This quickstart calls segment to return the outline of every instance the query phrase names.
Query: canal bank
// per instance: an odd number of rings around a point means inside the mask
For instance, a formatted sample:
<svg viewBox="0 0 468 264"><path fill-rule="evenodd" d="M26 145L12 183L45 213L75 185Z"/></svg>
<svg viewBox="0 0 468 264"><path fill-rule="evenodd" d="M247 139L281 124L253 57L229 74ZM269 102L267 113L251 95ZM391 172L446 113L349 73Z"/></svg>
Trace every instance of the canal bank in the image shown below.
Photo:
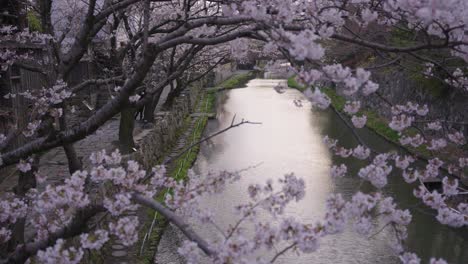
<svg viewBox="0 0 468 264"><path fill-rule="evenodd" d="M433 158L438 158L446 163L457 163L458 154L447 155L447 153L438 153L428 150L424 144L418 147L405 146L400 143L400 135L388 126L389 121L387 120L372 109L366 109L368 108L359 110L358 115L363 115L367 116L367 121L365 127L369 129L387 141L402 149L407 153L420 160L426 162ZM351 118L348 114L343 111L346 102L346 98L338 94L333 88L323 87L322 90L331 100L330 107L340 115L343 117ZM296 81L294 76L287 79L287 83L288 87L298 90L302 92L306 89ZM420 129L411 126L407 131L404 132L404 135L413 136L419 133ZM456 177L465 188L468 188L468 178L464 178L456 174L450 174L451 176ZM449 174L445 163L441 168L446 174ZM343 122L347 122L345 119Z"/></svg>
<svg viewBox="0 0 468 264"><path fill-rule="evenodd" d="M240 181L228 186L227 190L219 195L207 197L204 201L204 207L213 209L216 223L222 228L226 228L236 220L236 215L232 211L233 206L246 201L248 196L246 190L250 183L261 183L270 178L274 180L289 172L293 171L306 181L306 195L303 201L288 208L287 214L304 220L313 222L323 217L326 198L332 193L341 192L347 199L360 188L364 192L374 191L371 185L364 183L356 176L351 176L336 180L332 180L329 175L330 166L334 163L346 163L351 175L355 175L364 163L354 160L344 160L334 157L322 143L323 136L328 135L338 139L346 148L356 144L347 127L332 111L320 112L310 111L310 104L304 103L303 107L296 107L293 102L296 98L306 102L301 92L288 88L284 94L277 94L272 87L278 84L278 80L261 80L255 79L248 83L248 88L228 91L221 96L222 100L217 109L217 119L208 122L204 135L209 135L229 125L234 115L247 120L262 122L262 126L245 126L225 133L202 144L198 157L193 167L197 174L202 175L212 170L237 170L255 165L259 165L245 172ZM413 221L409 228L408 249L420 255L425 264L431 255L444 258L451 263L464 263L468 256L468 236L464 230L453 229L439 225L430 212L411 194L413 186L406 184L398 174L394 173L389 178L390 183L384 190L384 195L391 195L404 208L410 208L413 212ZM317 252L299 257L292 253L280 259L276 263L343 263L378 263L391 264L400 262L389 244L394 236L391 230L384 230L370 239L358 235L351 231L324 239L321 243L321 247ZM168 228L161 242L159 263L185 263L175 252L184 238L174 228ZM359 132L369 145L380 151L399 150L396 146L387 142L371 131L365 129ZM200 225L195 229L206 237L212 237L217 232L206 226ZM378 219L374 222L377 232L382 226L382 222ZM262 219L269 220L266 215L259 215Z"/></svg>

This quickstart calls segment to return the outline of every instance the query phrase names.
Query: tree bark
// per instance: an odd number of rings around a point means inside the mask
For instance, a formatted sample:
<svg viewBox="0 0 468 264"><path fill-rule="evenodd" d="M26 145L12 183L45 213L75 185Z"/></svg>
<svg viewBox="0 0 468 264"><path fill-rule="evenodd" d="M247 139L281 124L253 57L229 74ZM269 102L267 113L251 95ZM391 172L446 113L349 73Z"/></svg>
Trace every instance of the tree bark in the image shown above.
<svg viewBox="0 0 468 264"><path fill-rule="evenodd" d="M144 121L149 122L147 123L154 122L155 114L155 110L157 106L161 96L164 89L164 88L160 89L153 95L152 101L151 99L145 106L144 117Z"/></svg>
<svg viewBox="0 0 468 264"><path fill-rule="evenodd" d="M171 89L168 95L164 104L164 108L167 109L171 108L172 105L174 100L180 93L185 87L185 83L179 79L178 80L177 78L175 88L174 85L171 81Z"/></svg>
<svg viewBox="0 0 468 264"><path fill-rule="evenodd" d="M135 144L133 138L134 122L135 122L134 118L135 110L132 108L127 106L121 110L121 114L119 130L119 142L120 150L123 154L127 154L131 152L135 146Z"/></svg>

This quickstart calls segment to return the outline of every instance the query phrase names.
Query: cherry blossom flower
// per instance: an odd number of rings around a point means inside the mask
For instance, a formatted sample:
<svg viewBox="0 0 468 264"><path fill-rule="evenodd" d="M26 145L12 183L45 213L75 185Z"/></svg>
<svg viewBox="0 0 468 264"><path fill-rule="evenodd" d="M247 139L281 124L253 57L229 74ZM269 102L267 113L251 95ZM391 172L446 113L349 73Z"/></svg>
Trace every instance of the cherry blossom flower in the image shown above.
<svg viewBox="0 0 468 264"><path fill-rule="evenodd" d="M420 115L421 116L426 116L429 111L428 107L426 106L428 105L422 105L424 106L417 107L416 111L415 109L416 114Z"/></svg>
<svg viewBox="0 0 468 264"><path fill-rule="evenodd" d="M432 130L438 131L438 130L442 129L442 126L440 122L438 121L434 122L431 122L427 124L427 129Z"/></svg>
<svg viewBox="0 0 468 264"><path fill-rule="evenodd" d="M395 166L403 170L406 170L411 163L415 161L415 159L414 158L410 156L406 156L402 157L401 156L397 156L395 159Z"/></svg>
<svg viewBox="0 0 468 264"><path fill-rule="evenodd" d="M414 121L414 117L405 115L406 114L400 114L402 115L394 116L393 115L392 120L389 124L389 127L396 131L400 132L407 128L411 126L412 122Z"/></svg>
<svg viewBox="0 0 468 264"><path fill-rule="evenodd" d="M368 81L364 86L362 90L362 92L364 96L368 96L373 93L377 91L379 89L379 85L378 84L371 81Z"/></svg>
<svg viewBox="0 0 468 264"><path fill-rule="evenodd" d="M255 223L254 240L257 247L264 247L267 249L272 249L276 243L280 241L279 234L279 229L269 223L263 223L259 222L261 223Z"/></svg>
<svg viewBox="0 0 468 264"><path fill-rule="evenodd" d="M332 139L327 136L324 136L323 140L322 140L325 145L329 148L333 148L336 147L336 146L338 142L336 139ZM467 163L468 165L468 162Z"/></svg>
<svg viewBox="0 0 468 264"><path fill-rule="evenodd" d="M441 138L439 139L432 139L431 142L430 146L427 148L430 150L438 150L446 147L447 145L447 141L445 139Z"/></svg>
<svg viewBox="0 0 468 264"><path fill-rule="evenodd" d="M444 259L440 258L439 259L433 258L430 259L430 264L447 264L447 263Z"/></svg>
<svg viewBox="0 0 468 264"><path fill-rule="evenodd" d="M299 178L294 175L294 173L289 173L291 174L286 174L283 179L280 179L280 183L284 184L283 185L282 190L285 196L289 199L294 199L297 201L301 200L304 197L305 193L305 184L304 180Z"/></svg>
<svg viewBox="0 0 468 264"><path fill-rule="evenodd" d="M458 180L456 179L451 179L447 177L444 177L442 182L443 184L443 193L448 196L457 195L458 193Z"/></svg>
<svg viewBox="0 0 468 264"><path fill-rule="evenodd" d="M307 71L302 69L299 74L299 77L307 83L312 84L313 84L322 78L323 73L317 70L313 69Z"/></svg>
<svg viewBox="0 0 468 264"><path fill-rule="evenodd" d="M326 75L329 78L334 82L338 83L343 82L351 77L352 75L351 69L348 67L343 67L342 65L338 64L334 64L332 65L328 65L323 67L323 71Z"/></svg>
<svg viewBox="0 0 468 264"><path fill-rule="evenodd" d="M387 177L390 173L392 170L392 166L389 166L385 164L381 164L377 165L375 164L371 164L361 169L360 169L358 173L359 177L360 177L367 180L371 182L371 184L378 188L381 188L385 186L388 182Z"/></svg>
<svg viewBox="0 0 468 264"><path fill-rule="evenodd" d="M325 109L328 108L331 102L330 98L319 90L318 88L315 88L314 92L312 93L311 89L309 87L304 93L305 96L311 101L313 105L321 109Z"/></svg>
<svg viewBox="0 0 468 264"><path fill-rule="evenodd" d="M433 76L433 69L435 65L432 63L425 63L426 68L423 73L424 74L426 78Z"/></svg>
<svg viewBox="0 0 468 264"><path fill-rule="evenodd" d="M0 230L0 244L2 244L10 240L11 235L11 231L5 227L1 227Z"/></svg>
<svg viewBox="0 0 468 264"><path fill-rule="evenodd" d="M109 230L112 234L117 236L123 245L130 246L137 242L138 238L138 230L137 228L139 223L137 216L126 216L118 219L117 223L112 223L114 222L109 223Z"/></svg>
<svg viewBox="0 0 468 264"><path fill-rule="evenodd" d="M406 183L412 183L416 181L420 176L420 175L419 171L415 170L416 171L410 170L404 170L402 175Z"/></svg>
<svg viewBox="0 0 468 264"><path fill-rule="evenodd" d="M370 149L360 145L353 150L353 156L361 160L364 160L368 158L370 154Z"/></svg>
<svg viewBox="0 0 468 264"><path fill-rule="evenodd" d="M340 166L333 165L331 168L331 169L330 173L333 178L338 178L343 177L345 176L347 172L347 168L345 164L341 164Z"/></svg>
<svg viewBox="0 0 468 264"><path fill-rule="evenodd" d="M343 110L347 113L347 114L352 115L356 114L359 110L361 106L361 105L360 101L347 101L345 105Z"/></svg>
<svg viewBox="0 0 468 264"><path fill-rule="evenodd" d="M418 147L423 144L424 144L425 140L424 139L420 134L416 134L416 135L412 137L410 136L402 136L399 140L399 142L403 145L410 145L413 147Z"/></svg>
<svg viewBox="0 0 468 264"><path fill-rule="evenodd" d="M316 60L320 59L324 56L325 52L321 45L316 42L319 38L313 31L309 30L305 30L297 34L285 33L291 41L287 47L290 54L298 60L302 61L306 59Z"/></svg>
<svg viewBox="0 0 468 264"><path fill-rule="evenodd" d="M258 194L262 192L262 189L260 185L258 184L254 184L256 185L249 185L248 190L248 191L250 198L254 199L256 198Z"/></svg>
<svg viewBox="0 0 468 264"><path fill-rule="evenodd" d="M468 166L468 158L459 158L458 160L460 168L464 168L464 167Z"/></svg>
<svg viewBox="0 0 468 264"><path fill-rule="evenodd" d="M354 224L354 228L358 234L365 235L369 235L371 230L373 226L371 219L369 216L363 216L359 218L358 219Z"/></svg>
<svg viewBox="0 0 468 264"><path fill-rule="evenodd" d="M400 261L401 259L402 264L420 264L420 258L415 254L410 252L406 252L399 256Z"/></svg>
<svg viewBox="0 0 468 264"><path fill-rule="evenodd" d="M327 198L326 205L327 210L325 217L325 229L328 234L334 234L343 231L346 225L346 221L348 220L348 216L346 210L346 203L343 198L341 194L332 194Z"/></svg>
<svg viewBox="0 0 468 264"><path fill-rule="evenodd" d="M457 208L460 212L462 214L468 215L468 203L462 203L464 202L460 203L459 203L457 207Z"/></svg>
<svg viewBox="0 0 468 264"><path fill-rule="evenodd" d="M25 173L31 170L32 168L30 162L31 161L20 160L19 164L17 166L18 170L19 170L24 173Z"/></svg>
<svg viewBox="0 0 468 264"><path fill-rule="evenodd" d="M442 207L437 210L438 214L437 213L436 219L442 224L457 228L462 226L467 225L465 218L465 216L456 211L451 208L447 207Z"/></svg>
<svg viewBox="0 0 468 264"><path fill-rule="evenodd" d="M195 264L200 263L201 253L200 255L200 250L195 242L185 240L185 241L182 242L182 246L179 247L177 251L180 255L184 257L187 262L187 264Z"/></svg>
<svg viewBox="0 0 468 264"><path fill-rule="evenodd" d="M131 194L129 193L118 193L112 198L114 199L108 199L107 196L104 200L104 206L113 216L117 216L122 214L123 212L131 210L135 210L139 207L136 205L132 204L131 199Z"/></svg>
<svg viewBox="0 0 468 264"><path fill-rule="evenodd" d="M355 116L352 116L351 120L353 124L356 128L363 128L366 124L367 120L367 116L363 115L359 117L354 115Z"/></svg>
<svg viewBox="0 0 468 264"><path fill-rule="evenodd" d="M366 8L367 9L362 10L361 13L361 17L364 23L364 25L366 25L371 22L372 22L377 19L378 15L377 12L371 10Z"/></svg>
<svg viewBox="0 0 468 264"><path fill-rule="evenodd" d="M28 124L25 131L23 131L23 135L26 137L30 137L34 135L34 134L38 128L40 126L41 122L40 120L36 120L29 123Z"/></svg>
<svg viewBox="0 0 468 264"><path fill-rule="evenodd" d="M464 145L466 142L463 133L457 131L453 133L447 135L449 139L449 140L458 145Z"/></svg>
<svg viewBox="0 0 468 264"><path fill-rule="evenodd" d="M438 191L434 190L433 192L426 192L422 195L422 199L424 203L434 209L437 209L445 207L445 199Z"/></svg>
<svg viewBox="0 0 468 264"><path fill-rule="evenodd" d="M37 254L37 258L41 263L50 264L79 264L84 254L83 249L77 249L73 247L67 248L69 249L64 249L64 245L65 243L63 239L58 239L53 247L49 247L44 251L40 250Z"/></svg>
<svg viewBox="0 0 468 264"><path fill-rule="evenodd" d="M349 157L353 154L353 150L352 149L348 149L341 147L337 147L335 150L335 155L339 156L343 158L345 158Z"/></svg>
<svg viewBox="0 0 468 264"><path fill-rule="evenodd" d="M232 237L228 240L221 243L217 243L215 250L217 254L216 254L214 263L227 263L232 260L234 260L246 263L247 261L246 256L249 256L254 248L254 242L241 235L237 235Z"/></svg>
<svg viewBox="0 0 468 264"><path fill-rule="evenodd" d="M22 218L26 216L28 207L26 203L18 198L14 198L8 199L4 199L0 201L0 223L6 223L4 222L14 223L18 220L16 219Z"/></svg>
<svg viewBox="0 0 468 264"><path fill-rule="evenodd" d="M37 183L40 184L44 183L47 179L47 177L46 176L41 174L37 172L35 172L34 175Z"/></svg>
<svg viewBox="0 0 468 264"><path fill-rule="evenodd" d="M98 250L99 249L109 240L108 233L107 231L100 229L101 230L97 230L92 234L81 234L80 237L80 242L82 247L86 249L94 249Z"/></svg>

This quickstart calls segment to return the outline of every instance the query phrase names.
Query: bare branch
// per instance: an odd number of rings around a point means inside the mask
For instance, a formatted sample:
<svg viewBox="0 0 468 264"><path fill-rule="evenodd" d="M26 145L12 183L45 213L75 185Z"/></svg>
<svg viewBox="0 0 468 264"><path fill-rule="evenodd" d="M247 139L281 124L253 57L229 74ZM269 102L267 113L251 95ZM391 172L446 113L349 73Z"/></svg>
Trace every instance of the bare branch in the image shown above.
<svg viewBox="0 0 468 264"><path fill-rule="evenodd" d="M227 127L200 140L192 144L175 156L165 162L164 164L167 164L177 159L183 155L185 153L194 147L210 139L228 131L232 129L246 124L251 124L256 125L263 124L259 122L253 122L242 120L238 123L234 123L235 117L234 115L231 125Z"/></svg>

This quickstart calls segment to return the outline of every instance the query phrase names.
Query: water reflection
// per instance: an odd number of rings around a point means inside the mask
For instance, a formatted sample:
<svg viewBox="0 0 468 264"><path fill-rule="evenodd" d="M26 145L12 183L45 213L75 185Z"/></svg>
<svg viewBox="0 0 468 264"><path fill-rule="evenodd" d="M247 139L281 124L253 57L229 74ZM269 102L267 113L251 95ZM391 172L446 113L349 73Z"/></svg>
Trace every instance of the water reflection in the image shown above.
<svg viewBox="0 0 468 264"><path fill-rule="evenodd" d="M284 94L278 94L272 88L279 80L263 80L257 79L250 82L247 88L229 91L225 94L219 107L217 120L209 123L206 134L210 134L230 125L234 115L239 119L262 122L262 125L247 125L234 129L211 140L203 145L194 169L202 175L211 170L237 170L258 164L260 165L249 170L240 181L232 185L221 195L204 200L206 206L216 211L215 220L221 226L226 228L237 219L232 210L234 205L247 201L246 189L249 184L263 182L268 179L274 179L292 171L305 180L307 188L304 200L288 208L287 214L309 221L320 220L324 213L324 201L331 192L341 192L348 198L356 191L361 182L357 177L349 177L334 181L329 177L329 170L332 162L345 162L351 171L357 171L363 164L363 162L338 160L332 156L322 142L323 135L328 134L348 146L355 144L354 140L346 126L332 112L312 112L310 106L298 91L288 89ZM409 248L426 259L432 255L443 257L453 263L468 263L467 235L460 231L440 226L432 219L427 216L427 209L417 206L418 201L412 196L410 186L406 185L398 176L392 175L386 193L394 194L399 202L416 208L413 223L410 229L408 243ZM398 263L398 259L388 245L393 235L387 229L369 240L358 235L351 231L324 239L318 252L298 257L293 253L281 258L277 263ZM369 131L363 130L359 133L374 148L382 150L396 149ZM206 227L200 227L199 231L206 235L213 236L215 232ZM302 100L303 107L296 107L293 102L295 98ZM371 190L370 186L363 184L364 191ZM259 216L268 221L268 216L263 215Z"/></svg>

